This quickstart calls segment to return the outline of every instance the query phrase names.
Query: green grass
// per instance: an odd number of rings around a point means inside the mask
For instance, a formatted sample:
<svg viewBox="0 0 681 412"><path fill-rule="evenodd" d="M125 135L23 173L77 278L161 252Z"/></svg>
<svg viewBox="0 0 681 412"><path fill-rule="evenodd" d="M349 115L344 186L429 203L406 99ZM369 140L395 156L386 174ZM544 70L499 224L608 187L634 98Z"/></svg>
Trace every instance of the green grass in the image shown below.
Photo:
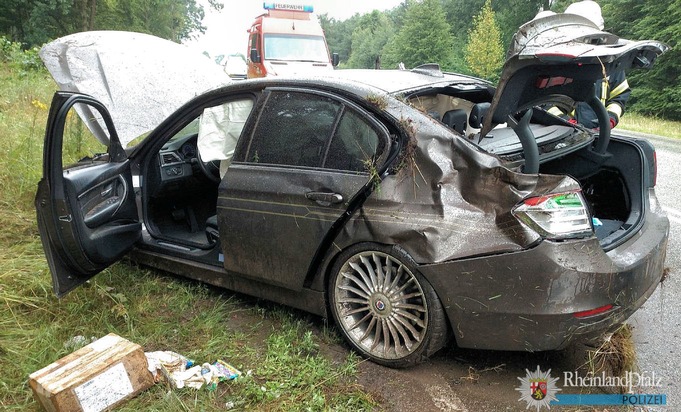
<svg viewBox="0 0 681 412"><path fill-rule="evenodd" d="M339 344L337 335L324 327L320 319L276 305L262 304L254 299L124 262L112 266L61 300L53 295L50 276L37 231L33 199L42 168L42 147L48 106L56 86L45 72L23 72L0 63L0 206L4 212L0 216L0 334L0 409L13 411L40 410L28 386L28 375L71 352L64 344L75 336L98 337L114 332L144 347L145 351L173 350L199 362L212 362L221 359L250 374L231 382L221 383L215 391L186 389L170 391L162 384L156 385L125 404L120 411L176 411L225 410L225 404L231 402L236 410L372 410L376 403L354 382L360 359L344 350L340 356L323 352L326 346Z"/></svg>
<svg viewBox="0 0 681 412"><path fill-rule="evenodd" d="M629 112L624 115L617 127L621 129L637 132L645 133L674 138L681 138L681 122L665 120L647 117L636 113L631 113Z"/></svg>

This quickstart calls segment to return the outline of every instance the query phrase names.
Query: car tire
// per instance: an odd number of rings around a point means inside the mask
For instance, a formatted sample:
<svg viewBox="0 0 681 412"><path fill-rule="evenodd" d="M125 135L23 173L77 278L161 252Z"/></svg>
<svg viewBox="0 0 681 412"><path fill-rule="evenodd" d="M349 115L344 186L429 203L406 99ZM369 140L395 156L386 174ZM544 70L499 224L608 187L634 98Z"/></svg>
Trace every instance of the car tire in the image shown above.
<svg viewBox="0 0 681 412"><path fill-rule="evenodd" d="M330 310L338 327L345 338L357 352L377 363L391 367L406 367L422 362L444 346L448 331L446 317L441 303L433 288L419 272L413 259L402 248L366 243L351 246L340 254L332 268L328 289Z"/></svg>

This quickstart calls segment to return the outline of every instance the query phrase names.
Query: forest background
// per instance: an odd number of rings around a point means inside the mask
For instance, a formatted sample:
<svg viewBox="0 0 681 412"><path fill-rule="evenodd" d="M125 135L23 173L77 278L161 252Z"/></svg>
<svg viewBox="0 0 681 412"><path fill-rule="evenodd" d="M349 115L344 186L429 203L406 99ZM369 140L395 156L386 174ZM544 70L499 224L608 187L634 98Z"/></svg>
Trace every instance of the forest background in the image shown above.
<svg viewBox="0 0 681 412"><path fill-rule="evenodd" d="M342 68L396 68L399 62L410 68L426 63L438 63L445 70L478 76L494 82L498 79L503 63L506 48L518 27L535 16L540 10L563 11L573 1L567 0L405 0L391 10L359 14L343 20L334 19L325 14L319 15L331 51L339 54ZM40 68L40 61L31 58L42 44L59 37L80 31L95 30L125 30L142 32L179 42L201 35L206 29L202 22L208 8L220 10L231 5L228 1L208 0L199 3L195 0L28 0L20 2L13 0L0 0L0 59L9 60L21 49L25 66ZM599 0L605 21L605 30L631 40L654 39L667 44L673 48L660 58L652 70L634 71L628 75L633 91L628 109L649 116L672 120L681 120L681 50L678 46L681 38L681 0ZM251 21L244 21L245 29Z"/></svg>

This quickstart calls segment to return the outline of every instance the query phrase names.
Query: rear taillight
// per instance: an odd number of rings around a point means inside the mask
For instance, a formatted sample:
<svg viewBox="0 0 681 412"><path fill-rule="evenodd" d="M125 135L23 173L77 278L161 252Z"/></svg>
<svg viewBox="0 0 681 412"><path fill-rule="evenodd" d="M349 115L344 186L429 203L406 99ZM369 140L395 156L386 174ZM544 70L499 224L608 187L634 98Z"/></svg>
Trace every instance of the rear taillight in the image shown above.
<svg viewBox="0 0 681 412"><path fill-rule="evenodd" d="M553 240L586 237L593 234L591 220L584 200L580 191L573 191L569 192L558 193L537 197L528 198L514 208L512 212L515 217L543 237Z"/></svg>

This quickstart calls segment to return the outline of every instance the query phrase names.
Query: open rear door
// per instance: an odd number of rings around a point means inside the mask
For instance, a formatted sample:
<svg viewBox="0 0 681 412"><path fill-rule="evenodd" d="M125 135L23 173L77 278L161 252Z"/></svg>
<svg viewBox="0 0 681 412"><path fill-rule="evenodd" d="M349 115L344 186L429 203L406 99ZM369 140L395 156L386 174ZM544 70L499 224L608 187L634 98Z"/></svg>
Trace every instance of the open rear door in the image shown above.
<svg viewBox="0 0 681 412"><path fill-rule="evenodd" d="M35 201L38 225L43 246L52 275L55 294L60 297L78 286L116 261L129 250L141 236L141 225L138 220L129 162L116 133L110 115L103 105L89 96L73 93L59 92L54 95L49 115L44 144L43 175L39 183Z"/></svg>

